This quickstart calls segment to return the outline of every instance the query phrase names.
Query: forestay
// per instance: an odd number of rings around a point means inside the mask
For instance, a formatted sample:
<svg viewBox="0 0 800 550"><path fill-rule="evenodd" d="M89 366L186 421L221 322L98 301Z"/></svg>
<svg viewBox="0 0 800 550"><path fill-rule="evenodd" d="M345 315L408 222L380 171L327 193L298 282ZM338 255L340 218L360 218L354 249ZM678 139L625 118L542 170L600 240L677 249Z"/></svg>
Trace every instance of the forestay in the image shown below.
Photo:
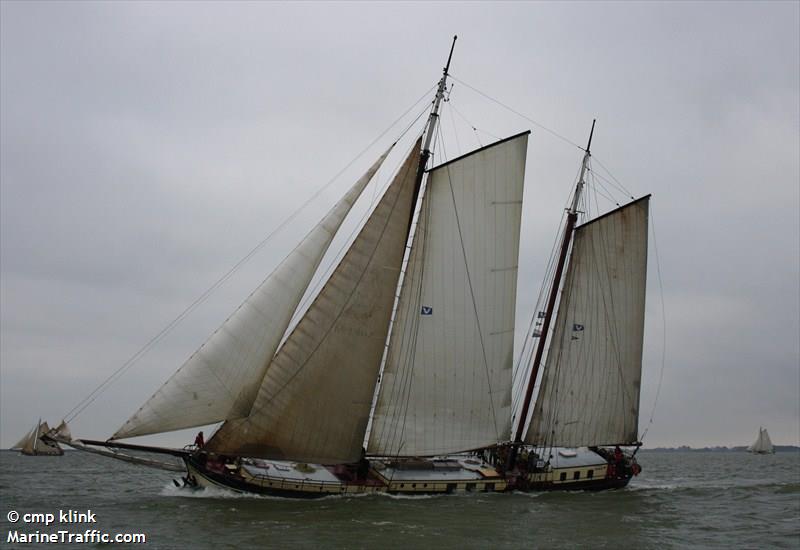
<svg viewBox="0 0 800 550"><path fill-rule="evenodd" d="M649 195L615 210L576 229L572 252L533 417L525 439L527 443L542 446L564 446L569 447L635 443L637 439L644 319Z"/></svg>
<svg viewBox="0 0 800 550"><path fill-rule="evenodd" d="M217 453L330 464L352 462L359 458L367 423L372 396L388 331L390 316L406 243L420 149L418 140L389 187L326 284L276 355L268 369L249 418L226 422L207 444L209 450Z"/></svg>
<svg viewBox="0 0 800 550"><path fill-rule="evenodd" d="M335 234L353 205L388 155L387 150L349 190L303 240L206 342L187 361L114 435L112 439L132 437L209 424L232 418L246 417L250 411L266 369L287 329L294 313Z"/></svg>
<svg viewBox="0 0 800 550"><path fill-rule="evenodd" d="M374 414L368 449L370 454L389 456L432 456L488 446L508 439L510 428L510 402L521 211L528 131L496 143L442 165L430 172L390 341L390 346Z"/></svg>

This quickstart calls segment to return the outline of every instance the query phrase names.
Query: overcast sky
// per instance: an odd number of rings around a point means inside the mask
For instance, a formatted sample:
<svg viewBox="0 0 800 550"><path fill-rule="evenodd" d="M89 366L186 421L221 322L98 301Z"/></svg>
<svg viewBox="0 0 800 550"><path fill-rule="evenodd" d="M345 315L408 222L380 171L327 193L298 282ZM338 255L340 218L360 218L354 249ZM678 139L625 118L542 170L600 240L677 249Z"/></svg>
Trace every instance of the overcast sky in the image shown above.
<svg viewBox="0 0 800 550"><path fill-rule="evenodd" d="M445 141L438 160L531 128L519 278L518 331L525 332L562 211L582 156L577 148L472 91L471 85L574 142L584 143L593 117L599 119L592 152L634 196L650 193L666 303L666 365L655 419L644 441L648 446L750 444L763 424L778 444L799 444L800 426L800 8L798 2L668 3L301 3L25 3L0 3L0 322L0 447L9 447L41 417L55 423L336 174L439 79L453 33L459 36L450 72L457 80L442 118ZM239 272L74 421L73 434L104 439L118 428L219 324L403 128L398 125L356 162ZM655 255L651 254L640 428L647 427L661 370L662 326ZM384 185L397 161L390 158L376 183ZM191 440L186 433L159 440L179 446ZM356 220L367 210L375 189L354 210Z"/></svg>

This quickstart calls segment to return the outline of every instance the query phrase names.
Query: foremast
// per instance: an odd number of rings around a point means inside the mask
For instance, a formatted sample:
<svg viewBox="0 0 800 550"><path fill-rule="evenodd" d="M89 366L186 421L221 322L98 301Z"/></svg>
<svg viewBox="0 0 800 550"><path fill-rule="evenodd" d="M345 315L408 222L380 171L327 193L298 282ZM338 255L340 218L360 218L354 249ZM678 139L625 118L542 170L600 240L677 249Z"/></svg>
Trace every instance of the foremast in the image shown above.
<svg viewBox="0 0 800 550"><path fill-rule="evenodd" d="M549 330L553 317L555 306L560 289L560 285L578 216L578 207L581 193L585 184L585 176L591 155L590 150L593 133L596 120L593 120L589 138L584 154L580 173L574 194L572 203L567 213L567 217L558 259L542 325L541 334L535 354L517 427L515 432L514 443L515 447L523 443L524 432L530 410L534 387L540 370L543 355L547 345Z"/></svg>

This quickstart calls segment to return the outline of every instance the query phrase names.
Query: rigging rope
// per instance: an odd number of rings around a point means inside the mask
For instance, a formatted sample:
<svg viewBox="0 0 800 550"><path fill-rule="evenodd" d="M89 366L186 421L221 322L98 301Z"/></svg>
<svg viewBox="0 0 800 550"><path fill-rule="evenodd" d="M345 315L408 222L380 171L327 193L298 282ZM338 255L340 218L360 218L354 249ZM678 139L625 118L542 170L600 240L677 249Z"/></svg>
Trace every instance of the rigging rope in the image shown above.
<svg viewBox="0 0 800 550"><path fill-rule="evenodd" d="M312 202L328 188L363 155L381 139L425 98L436 86L436 84L427 90L407 109L370 143L365 147L332 178L286 218L270 233L187 307L110 375L106 378L82 400L64 415L64 420L68 422L74 420L112 384L166 336L191 313L202 304L219 288L226 282L279 232L295 218ZM418 121L419 116L402 132L401 137Z"/></svg>
<svg viewBox="0 0 800 550"><path fill-rule="evenodd" d="M513 113L521 117L543 130L571 145L576 147L582 151L584 150L584 147L572 141L544 125L512 108L504 103L494 98L472 86L454 76L449 75L454 80L493 102Z"/></svg>
<svg viewBox="0 0 800 550"><path fill-rule="evenodd" d="M450 192L453 203L453 207L458 235L464 261L465 272L476 321L483 360L484 369L487 377L487 384L492 415L498 440L500 439L500 430L498 426L496 413L495 409L491 379L484 340L483 330L481 325L467 257L456 199L451 176L450 165L446 166ZM446 158L446 152L443 141L440 145Z"/></svg>
<svg viewBox="0 0 800 550"><path fill-rule="evenodd" d="M545 273L533 311L530 326L535 331L538 312L545 310L548 297L551 291L557 258L562 236L566 225L566 213L572 201L573 193L580 175L580 169L577 170L573 180L572 191L568 194L564 204L562 217L554 239ZM533 368L532 361L537 346L531 345L528 349L527 355L525 355L525 345L520 353L515 370L523 363L525 368L521 373L515 372L515 384L517 388L512 403L512 424L516 418L517 426L519 422L527 423L528 418L523 419L517 418L518 409L525 393L527 384ZM546 359L547 353L545 353L540 360L542 364ZM540 338L547 337L540 330ZM535 379L528 383L535 384ZM528 335L526 335L526 343L528 340ZM554 304L557 308L558 302Z"/></svg>

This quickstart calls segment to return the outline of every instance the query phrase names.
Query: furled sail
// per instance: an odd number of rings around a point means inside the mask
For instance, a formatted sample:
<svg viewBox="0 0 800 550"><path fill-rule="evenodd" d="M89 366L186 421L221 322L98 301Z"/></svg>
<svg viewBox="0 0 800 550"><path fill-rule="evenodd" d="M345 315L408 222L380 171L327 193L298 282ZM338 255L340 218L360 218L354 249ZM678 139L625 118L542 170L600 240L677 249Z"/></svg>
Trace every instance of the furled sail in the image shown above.
<svg viewBox="0 0 800 550"><path fill-rule="evenodd" d="M637 439L644 322L649 195L608 213L575 229L571 258L564 284L552 339L532 420L525 439L527 443L542 446L564 446L568 447L635 443Z"/></svg>
<svg viewBox="0 0 800 550"><path fill-rule="evenodd" d="M430 172L397 311L370 434L368 453L389 456L431 456L484 447L509 439L517 272L521 213L528 132L498 142L437 167Z"/></svg>
<svg viewBox="0 0 800 550"><path fill-rule="evenodd" d="M227 421L205 446L211 451L224 454L325 463L353 462L359 458L368 419L372 395L385 345L394 298L406 243L420 149L418 141L345 255L321 291L274 358L267 371L250 415L246 419Z"/></svg>
<svg viewBox="0 0 800 550"><path fill-rule="evenodd" d="M275 353L297 307L333 238L351 208L388 155L390 147L350 189L304 239L226 321L142 407L115 433L112 439L132 437L209 424L232 418L246 417L249 413L268 365Z"/></svg>

